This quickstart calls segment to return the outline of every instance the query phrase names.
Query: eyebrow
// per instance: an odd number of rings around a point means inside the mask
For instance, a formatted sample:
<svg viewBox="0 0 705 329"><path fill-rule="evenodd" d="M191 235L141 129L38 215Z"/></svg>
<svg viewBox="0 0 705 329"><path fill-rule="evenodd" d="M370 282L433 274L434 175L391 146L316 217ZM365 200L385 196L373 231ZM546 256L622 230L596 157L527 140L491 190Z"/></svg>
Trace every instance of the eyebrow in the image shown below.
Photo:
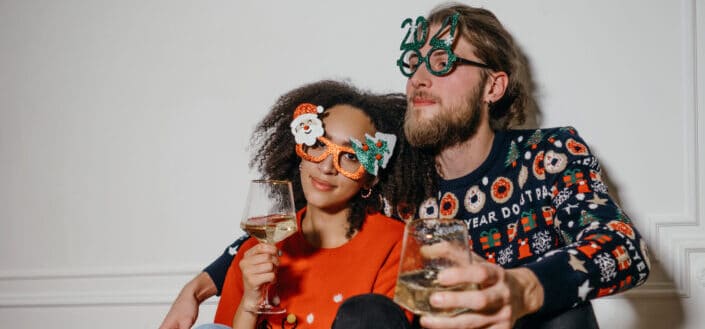
<svg viewBox="0 0 705 329"><path fill-rule="evenodd" d="M351 136L342 143L338 143L334 141L333 140L327 133L322 137L324 137L330 141L331 143L343 146L350 147L352 146L352 143L350 141Z"/></svg>

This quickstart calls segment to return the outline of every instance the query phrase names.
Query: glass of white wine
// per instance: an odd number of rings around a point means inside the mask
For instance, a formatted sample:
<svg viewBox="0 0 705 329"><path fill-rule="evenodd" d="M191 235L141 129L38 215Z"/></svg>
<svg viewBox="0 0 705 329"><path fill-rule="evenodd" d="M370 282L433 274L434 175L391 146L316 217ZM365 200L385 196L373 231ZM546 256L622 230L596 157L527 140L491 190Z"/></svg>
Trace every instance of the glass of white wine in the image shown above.
<svg viewBox="0 0 705 329"><path fill-rule="evenodd" d="M461 291L471 289L477 289L475 285L464 284L452 286L442 286L437 279L438 273L445 268L467 264L471 263L470 249L467 231L467 225L462 221L454 219L418 219L407 222L404 233L400 264L394 299L396 303L416 314L422 315L451 316L467 311L469 309L461 308L440 309L430 305L429 298L432 293L442 291Z"/></svg>
<svg viewBox="0 0 705 329"><path fill-rule="evenodd" d="M241 228L261 243L274 244L283 240L295 233L297 229L296 212L294 202L291 182L276 180L254 180L250 182L249 190L241 223ZM286 309L273 305L269 301L270 284L266 284L263 288L263 299L257 307L256 314L278 314L285 313Z"/></svg>

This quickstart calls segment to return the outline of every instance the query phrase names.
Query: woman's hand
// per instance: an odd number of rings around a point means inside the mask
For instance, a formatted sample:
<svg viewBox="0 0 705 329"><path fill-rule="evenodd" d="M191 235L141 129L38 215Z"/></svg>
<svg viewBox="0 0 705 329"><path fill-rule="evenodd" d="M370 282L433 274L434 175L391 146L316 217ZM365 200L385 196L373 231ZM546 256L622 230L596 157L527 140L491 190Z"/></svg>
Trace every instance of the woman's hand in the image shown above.
<svg viewBox="0 0 705 329"><path fill-rule="evenodd" d="M275 278L275 270L279 264L278 251L275 245L261 243L248 250L244 254L239 266L242 273L243 285L243 294L241 304L248 310L254 311L262 298L266 298L263 294L264 290L262 289L265 284L274 282Z"/></svg>

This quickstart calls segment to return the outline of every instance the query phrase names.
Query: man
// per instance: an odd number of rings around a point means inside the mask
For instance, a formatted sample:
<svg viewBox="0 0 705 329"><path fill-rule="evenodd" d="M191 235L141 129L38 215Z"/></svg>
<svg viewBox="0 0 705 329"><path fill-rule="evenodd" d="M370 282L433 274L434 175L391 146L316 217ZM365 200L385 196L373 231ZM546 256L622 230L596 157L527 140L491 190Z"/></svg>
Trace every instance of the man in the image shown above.
<svg viewBox="0 0 705 329"><path fill-rule="evenodd" d="M400 218L419 217L451 217L465 220L468 224L474 252L480 256L473 265L443 270L438 277L441 284L477 283L480 290L434 293L429 300L434 307L461 307L473 310L453 317L421 316L420 325L427 328L493 328L571 326L566 321L576 321L590 327L597 327L589 300L629 289L645 282L650 270L646 245L627 217L608 195L597 161L572 127L534 130L511 130L506 127L523 122L528 96L525 72L513 39L490 11L462 5L436 7L427 18L407 19L402 25L407 31L398 65L408 78L406 90L409 103L404 126L409 143L435 155L439 194L419 206L416 214L402 208L397 214ZM185 287L175 302L162 327L169 328L179 319L189 325L195 320L198 303L220 287L231 257L227 252Z"/></svg>

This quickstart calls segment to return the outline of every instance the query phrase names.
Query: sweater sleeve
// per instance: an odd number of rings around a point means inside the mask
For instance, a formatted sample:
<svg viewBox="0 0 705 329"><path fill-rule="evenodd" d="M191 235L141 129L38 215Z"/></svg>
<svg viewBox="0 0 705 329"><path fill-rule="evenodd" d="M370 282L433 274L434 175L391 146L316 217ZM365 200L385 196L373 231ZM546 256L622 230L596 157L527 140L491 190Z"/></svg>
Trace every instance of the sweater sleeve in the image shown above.
<svg viewBox="0 0 705 329"><path fill-rule="evenodd" d="M246 234L237 239L229 246L225 250L219 257L206 267L203 271L207 273L216 286L217 290L216 295L221 296L223 286L227 271L239 249L243 243L249 236Z"/></svg>
<svg viewBox="0 0 705 329"><path fill-rule="evenodd" d="M544 304L538 313L549 314L570 308L594 298L610 295L643 284L648 276L650 264L646 245L638 231L634 228L629 218L610 196L602 179L599 164L586 145L572 127L557 129L547 140L549 144L544 155L543 165L546 172L546 179L552 181L551 198L554 227L562 238L564 247L548 252L536 261L524 265L536 274L544 289Z"/></svg>
<svg viewBox="0 0 705 329"><path fill-rule="evenodd" d="M248 250L258 243L255 239L241 241L237 246L243 252L239 252L233 257L231 257L231 262L227 270L227 274L223 277L221 296L217 307L214 322L232 327L233 318L242 298L243 292L243 288L242 273L238 264L242 260L244 252Z"/></svg>

